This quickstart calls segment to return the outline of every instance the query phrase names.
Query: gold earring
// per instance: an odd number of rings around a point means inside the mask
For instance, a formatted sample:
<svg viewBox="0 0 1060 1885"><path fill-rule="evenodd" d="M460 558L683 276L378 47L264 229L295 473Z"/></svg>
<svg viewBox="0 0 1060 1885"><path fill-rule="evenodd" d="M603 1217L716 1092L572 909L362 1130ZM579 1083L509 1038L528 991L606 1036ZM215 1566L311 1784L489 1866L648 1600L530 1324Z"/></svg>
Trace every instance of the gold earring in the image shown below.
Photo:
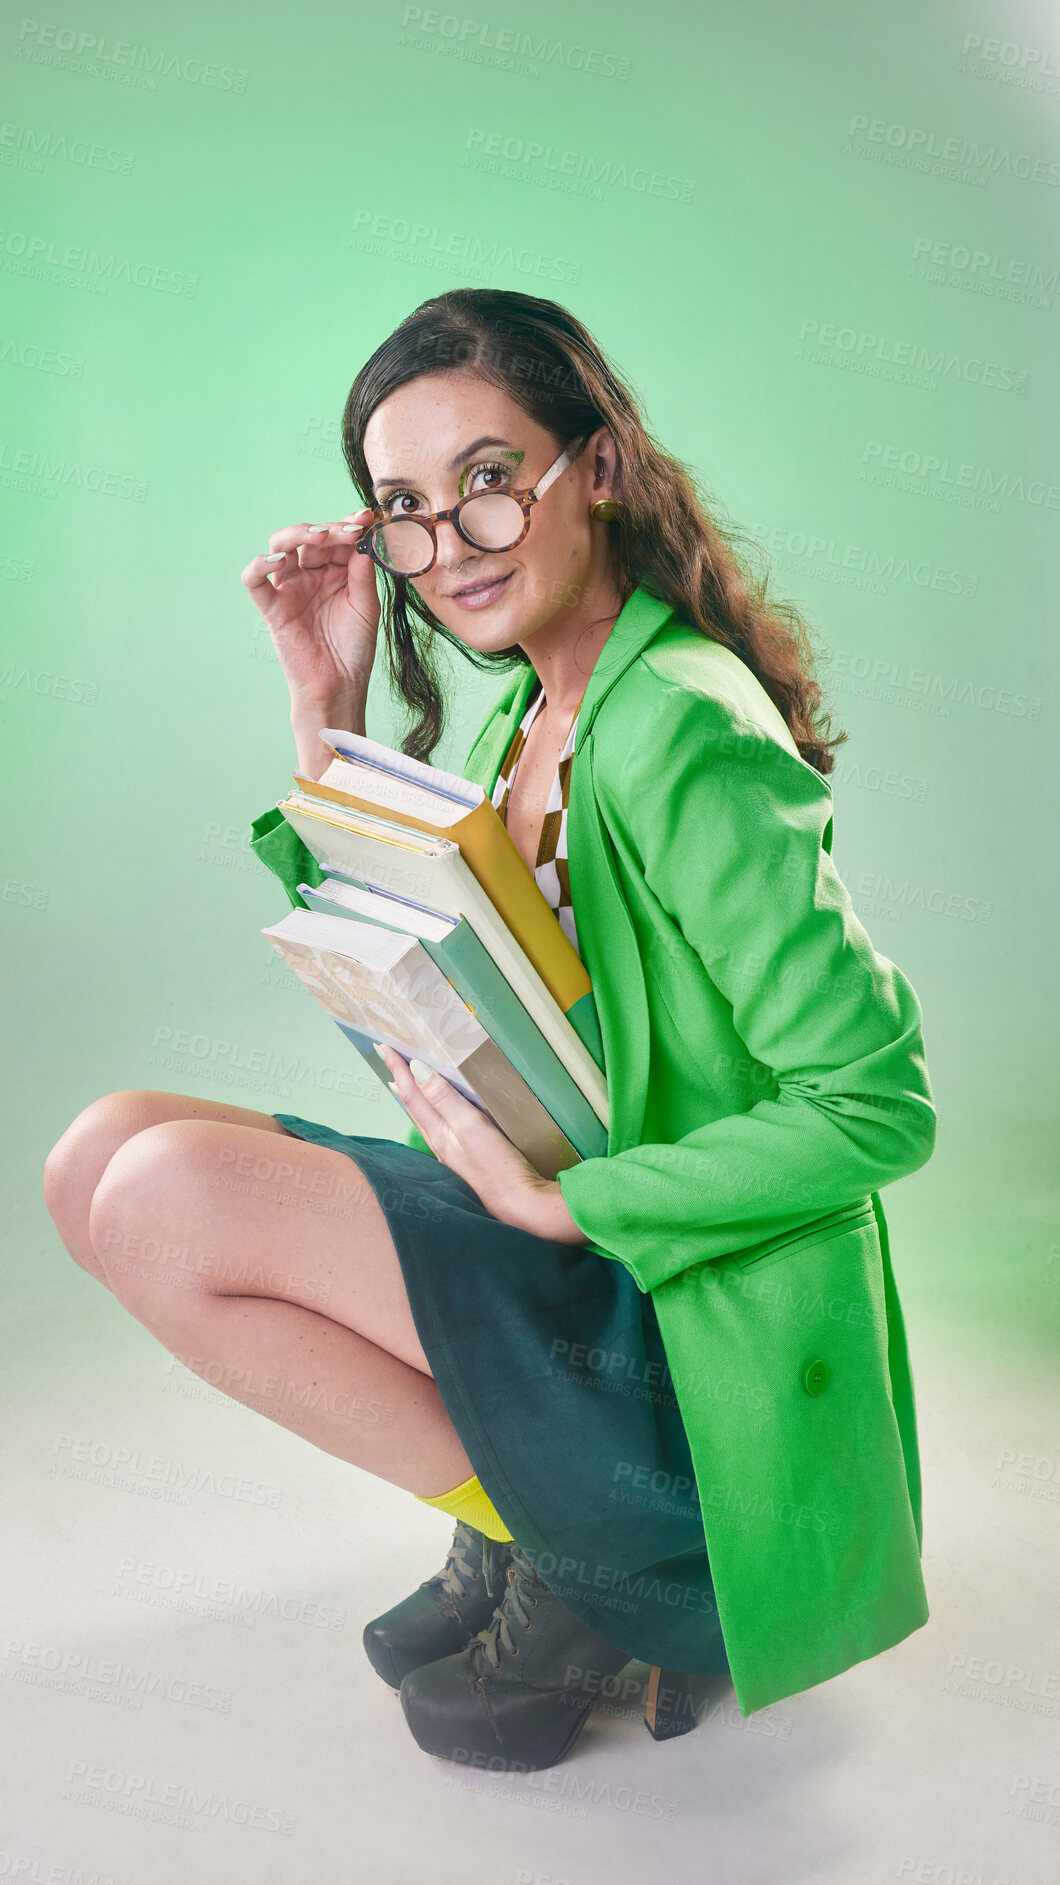
<svg viewBox="0 0 1060 1885"><path fill-rule="evenodd" d="M618 514L620 507L616 501L611 499L599 500L591 506L590 514L595 520L610 521Z"/></svg>

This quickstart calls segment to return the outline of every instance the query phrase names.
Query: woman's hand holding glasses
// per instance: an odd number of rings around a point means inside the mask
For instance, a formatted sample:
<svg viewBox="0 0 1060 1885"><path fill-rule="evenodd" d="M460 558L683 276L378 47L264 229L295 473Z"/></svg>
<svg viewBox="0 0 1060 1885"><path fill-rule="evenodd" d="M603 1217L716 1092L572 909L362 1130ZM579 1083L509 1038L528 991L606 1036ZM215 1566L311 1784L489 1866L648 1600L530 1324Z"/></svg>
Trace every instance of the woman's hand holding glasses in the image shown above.
<svg viewBox="0 0 1060 1885"><path fill-rule="evenodd" d="M268 552L256 556L243 570L240 578L265 621L291 695L291 718L302 773L317 779L333 756L316 737L325 724L363 733L365 703L376 650L380 611L374 561L353 554L372 512L364 508L326 526L291 525L271 533Z"/></svg>

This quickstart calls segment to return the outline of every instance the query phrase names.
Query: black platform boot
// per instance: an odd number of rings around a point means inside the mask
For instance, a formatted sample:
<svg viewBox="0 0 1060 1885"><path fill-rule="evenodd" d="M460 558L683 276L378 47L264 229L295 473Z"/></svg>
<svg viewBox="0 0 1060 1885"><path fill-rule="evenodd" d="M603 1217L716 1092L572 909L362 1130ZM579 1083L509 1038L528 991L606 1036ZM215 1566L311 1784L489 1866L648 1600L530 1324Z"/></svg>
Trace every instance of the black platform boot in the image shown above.
<svg viewBox="0 0 1060 1885"><path fill-rule="evenodd" d="M397 1690L406 1672L459 1651L490 1621L498 1604L512 1546L490 1539L464 1521L458 1521L443 1570L421 1583L414 1593L366 1626L362 1638L369 1661L385 1682Z"/></svg>
<svg viewBox="0 0 1060 1885"><path fill-rule="evenodd" d="M402 1707L416 1742L427 1753L479 1769L529 1771L554 1766L569 1751L608 1680L634 1659L605 1640L558 1601L519 1546L513 1545L502 1599L491 1622L463 1650L406 1673L400 1689ZM656 1738L667 1738L696 1726L694 1714L674 1708L669 1698L685 1678L671 1678L663 1708L658 1707L656 1671L647 1722Z"/></svg>

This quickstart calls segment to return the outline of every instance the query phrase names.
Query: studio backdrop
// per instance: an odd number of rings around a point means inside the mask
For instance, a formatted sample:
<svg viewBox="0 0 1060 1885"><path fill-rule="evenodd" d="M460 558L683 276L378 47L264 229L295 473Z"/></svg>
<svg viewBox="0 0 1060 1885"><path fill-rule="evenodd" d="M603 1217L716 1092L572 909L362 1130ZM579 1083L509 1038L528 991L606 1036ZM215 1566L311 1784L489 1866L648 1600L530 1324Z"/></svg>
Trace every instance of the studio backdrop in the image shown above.
<svg viewBox="0 0 1060 1885"><path fill-rule="evenodd" d="M584 321L634 387L655 437L694 470L710 506L809 621L835 725L850 732L833 772L836 862L876 948L899 964L919 995L940 1127L934 1159L884 1197L917 1386L925 1478L925 1575L934 1618L915 1641L916 1680L974 1749L1019 1726L1019 1741L995 1766L971 1836L911 1847L920 1861L1007 1854L1015 1876L1042 1879L1044 1827L1018 1812L1045 1761L1041 1717L1057 1714L1056 1607L1044 1580L1060 1467L1050 1396L1060 1272L1056 1181L1056 645L1052 588L1060 515L1056 442L1060 52L1056 15L1042 6L732 7L415 7L128 7L104 0L3 26L0 438L4 855L0 893L5 995L5 1379L31 1519L23 1534L30 1624L62 1642L106 1606L124 1534L145 1516L103 1476L129 1441L162 1448L180 1426L172 1360L63 1253L40 1196L44 1155L82 1106L116 1088L159 1088L319 1119L347 1132L399 1137L404 1116L258 932L287 913L281 888L247 848L249 820L287 791L295 761L284 678L239 572L281 524L337 518L358 506L339 450L339 418L355 371L406 312L454 285L515 288L562 302ZM298 1441L241 1412L225 1427L219 1394L194 1405L203 1446L269 1479L274 1448L298 1515ZM46 1525L64 1456L100 1452L90 1514L113 1548L98 1546L71 1610L68 1521ZM449 718L434 761L457 769L500 682L449 656ZM367 731L397 745L407 728L377 662ZM977 1562L991 1601L947 1624L952 1576ZM248 1561L272 1548L265 1515L246 1509ZM59 1799L62 1776L45 1772L30 1845ZM330 1521L312 1506L313 1552L297 1573L307 1591ZM103 1707L84 1719L86 1747L112 1726ZM442 1535L417 1507L421 1557ZM391 1522L405 1494L367 1492ZM179 1523L171 1515L161 1549L179 1559Z"/></svg>

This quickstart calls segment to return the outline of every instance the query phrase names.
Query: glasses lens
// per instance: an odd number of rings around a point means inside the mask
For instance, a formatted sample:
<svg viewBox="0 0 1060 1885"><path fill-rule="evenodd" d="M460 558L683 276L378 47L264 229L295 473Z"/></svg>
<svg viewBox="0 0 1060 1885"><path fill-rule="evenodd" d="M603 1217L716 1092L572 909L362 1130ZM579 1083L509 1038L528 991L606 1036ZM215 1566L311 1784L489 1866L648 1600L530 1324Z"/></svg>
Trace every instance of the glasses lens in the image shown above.
<svg viewBox="0 0 1060 1885"><path fill-rule="evenodd" d="M376 527L373 538L373 548L380 561L396 573L410 575L423 571L431 564L434 546L430 532L414 519L399 519Z"/></svg>
<svg viewBox="0 0 1060 1885"><path fill-rule="evenodd" d="M464 535L477 547L487 550L502 550L512 546L519 538L523 530L524 518L521 505L512 497L503 493L484 492L471 497L459 512L459 519Z"/></svg>

